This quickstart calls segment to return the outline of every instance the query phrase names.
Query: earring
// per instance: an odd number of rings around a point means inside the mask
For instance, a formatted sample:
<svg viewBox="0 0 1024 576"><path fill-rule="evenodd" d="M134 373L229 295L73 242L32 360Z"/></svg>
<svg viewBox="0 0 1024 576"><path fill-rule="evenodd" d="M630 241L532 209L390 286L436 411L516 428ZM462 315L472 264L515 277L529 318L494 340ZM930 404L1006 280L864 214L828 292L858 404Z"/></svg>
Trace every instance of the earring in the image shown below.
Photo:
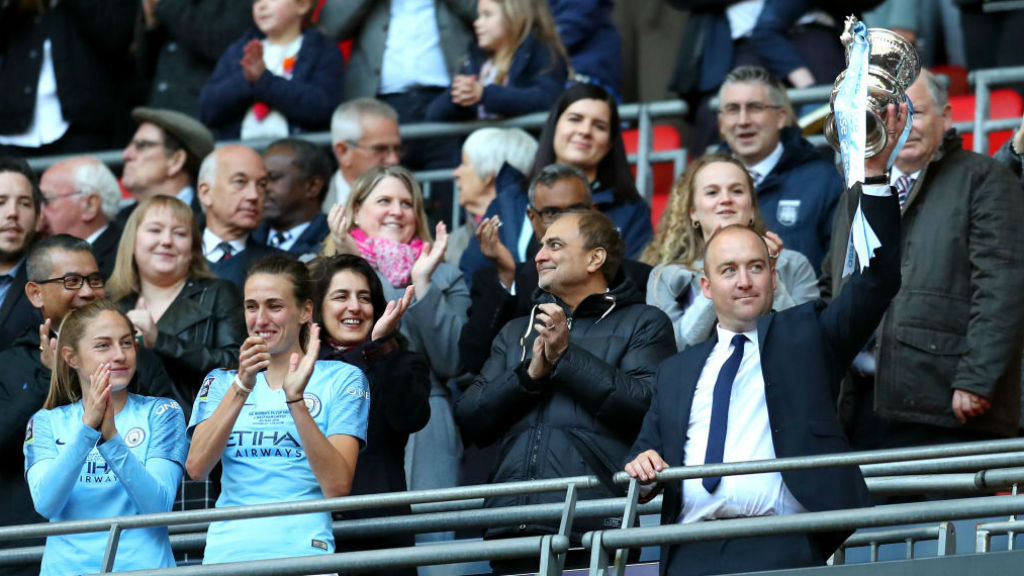
<svg viewBox="0 0 1024 576"><path fill-rule="evenodd" d="M699 221L693 221L692 223L694 228L699 230L700 229L700 225Z"/></svg>

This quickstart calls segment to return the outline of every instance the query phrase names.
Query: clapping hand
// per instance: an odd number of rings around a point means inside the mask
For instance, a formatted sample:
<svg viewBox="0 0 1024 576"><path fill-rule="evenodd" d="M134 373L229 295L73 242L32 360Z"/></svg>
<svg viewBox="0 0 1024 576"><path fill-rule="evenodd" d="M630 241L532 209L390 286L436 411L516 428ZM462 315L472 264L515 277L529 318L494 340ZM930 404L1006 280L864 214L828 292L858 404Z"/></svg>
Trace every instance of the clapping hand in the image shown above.
<svg viewBox="0 0 1024 576"><path fill-rule="evenodd" d="M83 421L88 427L101 431L103 439L108 440L117 434L114 422L114 412L111 400L110 367L109 363L100 363L90 376L89 394L83 400Z"/></svg>
<svg viewBox="0 0 1024 576"><path fill-rule="evenodd" d="M137 333L142 336L142 344L147 348L152 348L158 336L158 330L152 315L147 309L144 298L140 296L133 310L127 311L127 316L134 326Z"/></svg>
<svg viewBox="0 0 1024 576"><path fill-rule="evenodd" d="M564 312L559 305L552 303L539 304L535 320L534 328L538 333L533 345L533 357L528 368L528 375L535 380L548 376L559 358L565 353L569 343L569 333L568 322Z"/></svg>
<svg viewBox="0 0 1024 576"><path fill-rule="evenodd" d="M52 329L52 324L51 319L47 319L39 326L40 346L40 361L43 366L52 371L54 367L54 361L56 357L57 339L50 337Z"/></svg>
<svg viewBox="0 0 1024 576"><path fill-rule="evenodd" d="M258 39L252 39L244 46L244 55L242 59L239 63L242 69L244 76L248 82L255 83L266 69L263 59L263 49L262 42Z"/></svg>
<svg viewBox="0 0 1024 576"><path fill-rule="evenodd" d="M240 349L239 362L237 377L244 387L251 390L255 383L257 373L267 368L270 363L270 354L266 343L264 339L257 336L250 336L243 343Z"/></svg>
<svg viewBox="0 0 1024 576"><path fill-rule="evenodd" d="M448 234L444 222L438 222L435 229L435 241L431 244L425 244L419 257L412 267L411 276L415 289L416 299L423 299L428 291L432 275L443 259L448 245Z"/></svg>
<svg viewBox="0 0 1024 576"><path fill-rule="evenodd" d="M451 94L452 102L457 105L467 107L476 105L482 99L483 87L477 80L476 75L457 75L453 80L451 86Z"/></svg>
<svg viewBox="0 0 1024 576"><path fill-rule="evenodd" d="M284 379L283 387L287 401L292 401L303 398L304 392L312 373L320 351L319 324L311 323L309 327L309 337L304 354L300 356L297 352L290 355L288 372Z"/></svg>
<svg viewBox="0 0 1024 576"><path fill-rule="evenodd" d="M404 294L400 299L391 301L388 303L385 310L374 326L371 335L372 340L377 340L397 330L401 318L405 311L409 306L414 294L414 286L411 285L406 287Z"/></svg>
<svg viewBox="0 0 1024 576"><path fill-rule="evenodd" d="M335 204L330 210L328 216L328 224L332 240L337 254L361 255L358 246L347 229L347 219L344 215L344 206L340 204Z"/></svg>
<svg viewBox="0 0 1024 576"><path fill-rule="evenodd" d="M498 275L499 280L506 289L510 289L515 277L515 262L513 256L500 240L499 230L501 225L500 217L496 215L481 221L476 230L476 235L482 254L491 261Z"/></svg>
<svg viewBox="0 0 1024 576"><path fill-rule="evenodd" d="M768 249L769 257L772 260L776 260L779 256L784 247L784 243L780 236L773 232L767 231L763 238Z"/></svg>

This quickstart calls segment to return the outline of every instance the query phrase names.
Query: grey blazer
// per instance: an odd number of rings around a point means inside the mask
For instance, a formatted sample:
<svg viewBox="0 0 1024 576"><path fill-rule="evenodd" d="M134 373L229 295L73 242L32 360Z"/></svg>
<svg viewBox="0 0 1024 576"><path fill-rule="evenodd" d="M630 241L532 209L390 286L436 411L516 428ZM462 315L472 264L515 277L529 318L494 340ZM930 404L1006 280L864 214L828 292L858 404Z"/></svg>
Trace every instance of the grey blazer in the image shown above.
<svg viewBox="0 0 1024 576"><path fill-rule="evenodd" d="M361 97L376 97L381 79L381 70L390 16L390 0L327 0L321 11L319 24L325 35L338 41L355 40L345 76L344 99L348 100ZM472 24L476 16L477 0L435 0L436 21L442 49L449 73L454 76L458 72L472 37Z"/></svg>

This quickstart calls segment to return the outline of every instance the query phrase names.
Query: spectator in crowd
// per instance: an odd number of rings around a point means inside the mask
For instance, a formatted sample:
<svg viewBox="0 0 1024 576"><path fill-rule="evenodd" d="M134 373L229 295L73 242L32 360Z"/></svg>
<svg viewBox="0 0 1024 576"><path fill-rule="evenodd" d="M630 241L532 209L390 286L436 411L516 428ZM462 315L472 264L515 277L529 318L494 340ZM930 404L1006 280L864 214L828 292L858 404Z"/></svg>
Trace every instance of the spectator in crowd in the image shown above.
<svg viewBox="0 0 1024 576"><path fill-rule="evenodd" d="M8 462L21 461L25 429L30 417L42 407L49 390L56 345L56 330L69 312L104 296L103 279L87 242L64 234L55 234L35 243L26 258L27 281L25 288L27 299L42 314L37 316L35 325L28 326L9 348L0 351L0 365L6 368L0 372L0 404L4 410L4 417L0 423L0 458ZM42 522L46 521L34 511L22 467L0 467L0 526ZM173 386L159 359L140 351L138 366L139 376L129 389L146 395L171 396ZM37 561L33 566L2 572L13 575L40 573ZM31 544L27 542L8 541L0 547L12 547ZM48 346L44 349L42 345L44 338Z"/></svg>
<svg viewBox="0 0 1024 576"><path fill-rule="evenodd" d="M402 155L402 142L399 130L397 112L387 103L369 98L359 98L342 103L334 112L331 123L332 149L339 169L331 180L327 196L322 205L322 211L328 214L333 206L346 204L352 185L366 170L378 165L399 165Z"/></svg>
<svg viewBox="0 0 1024 576"><path fill-rule="evenodd" d="M52 382L44 407L28 423L24 444L26 477L36 510L52 522L170 512L183 471L187 447L182 409L174 400L130 394L126 389L136 370L136 354L132 323L112 302L100 299L70 313L61 324ZM100 569L107 535L101 532L48 536L40 574L51 575L89 573ZM176 566L166 527L160 526L124 531L113 567L116 571L170 567Z"/></svg>
<svg viewBox="0 0 1024 576"><path fill-rule="evenodd" d="M302 132L323 131L328 125L331 113L340 102L344 63L341 53L315 26L309 25L313 8L313 0L257 0L252 4L253 16L258 30L251 30L224 52L199 98L199 118L214 130L218 138L274 138Z"/></svg>
<svg viewBox="0 0 1024 576"><path fill-rule="evenodd" d="M132 111L132 118L138 126L132 139L121 154L124 164L120 183L131 195L135 202L119 211L117 224L122 228L138 204L155 195L175 196L191 207L196 216L201 218L203 213L195 188L201 163L214 149L214 138L208 129L196 120L184 114L170 110L138 107Z"/></svg>
<svg viewBox="0 0 1024 576"><path fill-rule="evenodd" d="M38 322L25 295L26 272L24 264L24 256L33 243L42 199L35 174L25 162L16 158L0 156L0 350L9 347L25 328Z"/></svg>
<svg viewBox="0 0 1024 576"><path fill-rule="evenodd" d="M326 216L321 209L331 175L330 159L321 148L307 141L295 138L288 138L273 142L267 149L263 156L268 176L262 223L253 233L254 240L290 253L304 261L312 260L322 247L322 243L329 233Z"/></svg>
<svg viewBox="0 0 1024 576"><path fill-rule="evenodd" d="M316 361L320 351L320 327L312 322L314 290L305 265L284 256L271 256L254 265L245 284L245 317L249 336L242 345L238 370L215 369L204 381L189 423L191 442L186 467L192 479L206 478L217 463L222 462L222 487L216 507L315 500L345 496L350 492L359 451L365 445L370 399L368 384L360 369L340 362ZM321 513L215 522L209 528L203 562L207 564L334 553L330 513Z"/></svg>
<svg viewBox="0 0 1024 576"><path fill-rule="evenodd" d="M863 212L882 244L832 303L812 302L774 313L772 303L777 274L763 235L742 223L728 225L711 235L704 246L702 294L712 300L719 321L712 338L671 357L659 367L655 382L655 397L625 466L626 473L645 484L640 495L645 502L664 489L661 524L691 523L718 519L792 514L854 508L871 505L860 468L849 466L737 476L713 476L650 485L664 468L839 453L850 450L834 410L842 373L875 329L900 285L900 229L897 200L890 187L876 182L872 185L856 183L853 190L862 191ZM660 558L663 575L721 574L821 566L850 533L838 531L813 534L772 535L694 542L662 547ZM882 153L865 161L865 181L885 180L886 162L897 140L892 138ZM887 109L885 130L897 134L906 121L907 105ZM800 362L793 362L794 349L799 349Z"/></svg>
<svg viewBox="0 0 1024 576"><path fill-rule="evenodd" d="M499 240L501 217L494 216L481 223L477 236L481 248L492 264L477 271L471 287L471 307L459 341L461 359L465 370L472 374L478 374L491 352L491 344L504 325L515 318L529 315L534 305L534 293L538 283L538 265L534 262L514 262L513 256ZM519 209L525 211L533 237L543 238L551 223L563 214L596 210L590 195L585 175L577 168L564 164L556 163L543 168L530 184L528 207ZM630 279L634 287L640 294L644 294L651 269L649 265L625 258L619 267L623 277ZM619 284L623 278L616 277L611 280L613 286Z"/></svg>
<svg viewBox="0 0 1024 576"><path fill-rule="evenodd" d="M767 229L761 215L751 176L739 160L725 154L708 154L690 164L674 185L668 209L664 213L654 240L644 251L644 261L655 266L647 286L647 303L663 310L672 320L678 351L704 341L713 334L717 318L712 301L701 293L704 246L715 231L733 223L748 226L763 236L777 276L772 301L775 310L783 310L818 298L817 275L805 256L796 251L785 249L779 236Z"/></svg>
<svg viewBox="0 0 1024 576"><path fill-rule="evenodd" d="M198 195L206 213L206 227L202 234L203 253L209 264L211 273L230 281L240 289L244 286L245 274L249 267L264 256L284 252L252 239L251 233L260 225L268 179L262 158L253 150L244 146L232 145L219 148L207 156L200 169Z"/></svg>
<svg viewBox="0 0 1024 576"><path fill-rule="evenodd" d="M486 127L472 132L464 143L462 149L462 161L453 174L459 194L459 205L463 207L467 215L467 222L450 235L445 260L457 265L463 252L474 237L477 228L488 208L497 196L497 181L512 178L518 181L531 170L537 147L537 141L522 129Z"/></svg>
<svg viewBox="0 0 1024 576"><path fill-rule="evenodd" d="M538 150L529 182L545 167L558 161L583 170L589 183L593 202L600 211L612 218L626 242L626 258L636 258L653 236L649 205L641 198L633 180L627 160L616 103L606 91L598 86L581 84L568 89L561 96L551 112L540 136ZM519 208L509 215L500 214L502 220L501 241L512 253L517 262L529 261L536 250L537 238L530 239L522 218L523 209ZM479 244L471 241L460 263L463 273L470 279L478 269L489 265L487 258L482 255ZM519 206L525 206L526 184L515 186L510 181L508 189L498 188L498 197L507 197L506 206L514 197ZM492 204L485 217L496 215L499 206Z"/></svg>
<svg viewBox="0 0 1024 576"><path fill-rule="evenodd" d="M174 381L175 394L190 410L203 377L216 367L233 366L238 362L238 348L245 336L240 296L234 285L213 275L203 257L199 230L189 207L174 197L156 196L144 202L129 218L118 249L117 264L109 283L109 295L130 318L140 339L141 347L156 352Z"/></svg>
<svg viewBox="0 0 1024 576"><path fill-rule="evenodd" d="M343 361L357 367L365 373L369 382L371 402L367 430L367 447L360 455L350 495L358 495L407 491L407 485L404 465L405 449L409 436L426 426L430 416L429 394L430 388L429 368L426 359L420 354L409 351L403 338L398 334L398 325L413 296L413 287L409 285L401 299L387 303L384 290L375 270L361 257L343 254L315 264L313 275L317 283L317 318L328 336L321 341L320 359ZM415 545L412 533L372 538L347 539L337 545L338 552L407 547ZM336 520L385 517L411 514L411 509L407 506L335 512ZM416 575L415 567L372 572L378 575Z"/></svg>
<svg viewBox="0 0 1024 576"><path fill-rule="evenodd" d="M839 38L843 21L850 13L879 4L879 0L850 0L825 2L820 0L749 0L741 2L705 2L694 0L669 0L669 4L678 9L689 11L689 18L683 35L671 89L690 102L695 124L690 137L690 147L700 154L717 141L714 116L709 104L713 95L719 90L730 70L748 65L768 67L776 77L786 77L794 86L803 87L809 83L830 84L845 67L844 54Z"/></svg>
<svg viewBox="0 0 1024 576"><path fill-rule="evenodd" d="M113 270L121 229L114 221L117 215L121 192L116 178L106 166L94 157L77 157L52 164L42 175L40 182L42 197L40 228L47 235L62 233L86 240L92 247L93 253L104 277L108 278Z"/></svg>
<svg viewBox="0 0 1024 576"><path fill-rule="evenodd" d="M427 111L427 119L442 121L507 117L548 110L564 89L567 78L569 58L558 34L546 3L538 0L479 0L477 18L473 25L477 40L471 44L462 70L453 79L450 87L432 101Z"/></svg>
<svg viewBox="0 0 1024 576"><path fill-rule="evenodd" d="M616 100L621 101L622 49L621 36L612 17L613 0L547 0L557 28L558 35L566 48L571 59L574 81L598 85L614 96Z"/></svg>
<svg viewBox="0 0 1024 576"><path fill-rule="evenodd" d="M660 311L643 303L643 298L630 280L612 286L626 248L612 221L600 213L587 211L563 215L549 225L536 258L540 286L531 315L515 319L504 326L493 344L492 353L474 383L458 401L456 413L466 439L481 446L500 440L501 456L492 476L493 483L596 474L609 479L635 439L652 396L655 367L675 351L669 319ZM484 501L486 507L550 503L562 500L555 492L493 497ZM515 528L488 529L486 538L554 533L558 523L530 522ZM578 519L572 526L572 541L578 542L584 531L611 527L613 519ZM492 565L498 573L536 572L534 565ZM603 485L581 494L582 498L609 498L615 495Z"/></svg>
<svg viewBox="0 0 1024 576"><path fill-rule="evenodd" d="M356 182L344 211L336 207L329 216L332 233L332 244L339 252L360 255L368 261L380 277L387 300L400 300L410 284L414 289L414 297L403 317L400 330L409 342L409 349L424 355L429 360L431 377L430 420L427 426L412 436L406 452L406 470L410 490L452 487L457 485L461 444L453 422L450 391L447 382L461 373L456 339L464 324L469 303L468 290L457 268L442 261L449 236L443 223L436 225L436 238L431 239L419 185L408 170L395 166L377 166L364 173Z"/></svg>
<svg viewBox="0 0 1024 576"><path fill-rule="evenodd" d="M346 77L345 100L363 97L377 98L395 108L402 124L426 121L427 106L451 84L463 62L466 48L472 40L470 30L476 16L477 0L402 0L396 5L374 0L326 0L318 20L327 35L337 40L354 40ZM459 138L435 138L408 142L402 155L402 165L411 170L448 169L459 162ZM432 188L429 210L434 218L452 213L451 187L436 183Z"/></svg>
<svg viewBox="0 0 1024 576"><path fill-rule="evenodd" d="M719 130L726 143L723 149L739 159L747 168L753 179L763 217L768 229L777 233L788 247L805 255L817 273L831 238L833 212L843 188L841 177L833 165L822 157L806 139L802 138L800 128L792 124L792 108L782 85L763 68L746 66L737 68L728 74L719 92Z"/></svg>
<svg viewBox="0 0 1024 576"><path fill-rule="evenodd" d="M109 63L126 60L138 3L121 0L109 2L24 0L3 0L0 5L0 86L5 87L0 92L0 155L37 156L74 154L110 148L114 142L113 137L124 112L121 96L109 71Z"/></svg>
<svg viewBox="0 0 1024 576"><path fill-rule="evenodd" d="M993 157L1012 171L1024 185L1024 117L1021 124L1010 139L1006 141Z"/></svg>
<svg viewBox="0 0 1024 576"><path fill-rule="evenodd" d="M140 72L152 83L147 106L180 112L191 117L199 116L198 97L221 56L231 44L251 27L253 22L250 3L231 0L144 0L142 4L142 18L138 19L135 30L135 59Z"/></svg>
<svg viewBox="0 0 1024 576"><path fill-rule="evenodd" d="M851 441L857 449L896 447L1016 436L1019 427L1021 388L1021 351L1024 345L1024 255L1024 196L1016 177L994 159L962 149L961 139L951 127L951 108L943 85L924 69L907 91L914 108L911 132L891 171L890 182L898 190L902 208L902 287L882 321L876 341L854 362L846 402L854 408L849 423ZM850 194L839 202L831 251L825 262L820 283L823 294L834 294L839 290L849 234L849 219L857 203L856 194ZM928 256L917 256L923 246Z"/></svg>

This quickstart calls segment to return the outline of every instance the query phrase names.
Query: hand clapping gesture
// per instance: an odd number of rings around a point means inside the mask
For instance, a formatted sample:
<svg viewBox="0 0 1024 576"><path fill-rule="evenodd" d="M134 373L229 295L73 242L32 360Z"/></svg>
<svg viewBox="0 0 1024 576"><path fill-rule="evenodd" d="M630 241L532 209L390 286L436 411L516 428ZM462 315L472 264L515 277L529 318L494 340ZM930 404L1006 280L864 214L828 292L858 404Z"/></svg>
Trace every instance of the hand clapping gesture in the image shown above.
<svg viewBox="0 0 1024 576"><path fill-rule="evenodd" d="M429 290L432 275L443 259L448 243L448 234L444 222L438 222L435 231L435 242L431 244L425 244L421 255L414 264L411 271L411 275L417 299L423 299Z"/></svg>
<svg viewBox="0 0 1024 576"><path fill-rule="evenodd" d="M414 285L407 286L402 298L389 302L380 318L374 325L371 335L371 340L377 340L397 330L401 318L405 311L410 305L414 292Z"/></svg>
<svg viewBox="0 0 1024 576"><path fill-rule="evenodd" d="M483 89L483 85L478 82L476 75L457 75L453 80L451 86L451 97L454 104L465 107L474 106L479 103L482 98Z"/></svg>
<svg viewBox="0 0 1024 576"><path fill-rule="evenodd" d="M239 62L244 76L248 82L255 83L266 69L263 59L263 49L262 42L258 39L253 39L245 45L243 59Z"/></svg>
<svg viewBox="0 0 1024 576"><path fill-rule="evenodd" d="M344 206L337 204L330 209L328 217L328 224L332 241L333 241L336 253L341 254L360 255L359 249L355 241L347 230L347 219L344 215Z"/></svg>
<svg viewBox="0 0 1024 576"><path fill-rule="evenodd" d="M144 298L140 296L133 310L127 311L127 316L134 326L138 335L141 335L143 339L143 345L147 348L152 348L158 336L158 330L152 315L147 308L145 302Z"/></svg>
<svg viewBox="0 0 1024 576"><path fill-rule="evenodd" d="M491 261L497 273L499 280L506 289L510 289L515 277L515 262L513 256L500 240L499 229L501 225L499 216L495 215L489 218L482 220L476 230L476 235L482 254Z"/></svg>
<svg viewBox="0 0 1024 576"><path fill-rule="evenodd" d="M54 367L54 361L56 357L57 339L50 337L52 329L52 323L50 319L46 319L39 327L40 345L40 362L48 369L52 371Z"/></svg>
<svg viewBox="0 0 1024 576"><path fill-rule="evenodd" d="M284 380L283 387L287 401L298 404L297 400L302 399L304 392L312 373L320 351L319 324L311 323L309 329L309 337L306 348L306 352L301 356L297 353L293 353L289 360L289 368Z"/></svg>
<svg viewBox="0 0 1024 576"><path fill-rule="evenodd" d="M117 434L114 422L114 411L111 399L110 368L109 363L100 363L90 376L90 383L88 396L83 398L83 421L87 426L100 431L104 440L108 440Z"/></svg>
<svg viewBox="0 0 1024 576"><path fill-rule="evenodd" d="M237 375L239 380L245 388L251 390L256 380L256 374L269 366L271 358L266 342L262 338L255 336L250 336L243 343L240 349L239 364Z"/></svg>
<svg viewBox="0 0 1024 576"><path fill-rule="evenodd" d="M546 303L538 306L534 327L538 334L533 343L533 356L527 370L529 377L535 380L547 377L560 357L565 353L569 343L569 329L567 319L561 307L553 303Z"/></svg>

